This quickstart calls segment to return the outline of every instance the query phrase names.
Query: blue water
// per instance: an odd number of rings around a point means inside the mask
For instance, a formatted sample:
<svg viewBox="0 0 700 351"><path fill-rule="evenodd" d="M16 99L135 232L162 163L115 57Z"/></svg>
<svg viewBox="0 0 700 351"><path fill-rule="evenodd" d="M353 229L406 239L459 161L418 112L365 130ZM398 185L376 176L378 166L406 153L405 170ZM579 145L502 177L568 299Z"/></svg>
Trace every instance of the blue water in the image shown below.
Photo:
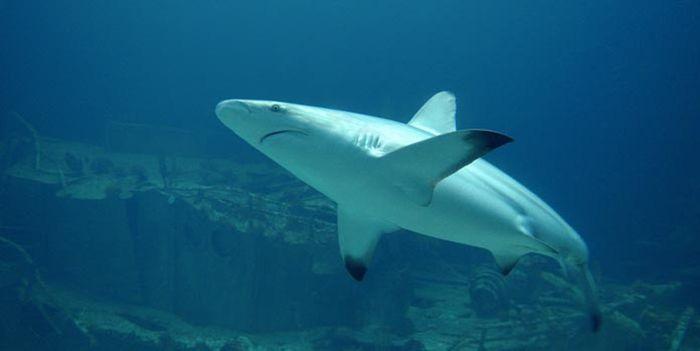
<svg viewBox="0 0 700 351"><path fill-rule="evenodd" d="M228 133L212 113L216 102L228 98L268 99L335 108L406 121L435 91L450 90L458 97L458 127L494 129L515 137L516 142L489 155L489 160L529 187L557 210L588 242L594 267L606 279L623 282L679 280L696 287L698 274L687 272L700 266L697 232L700 227L700 165L697 146L700 114L700 2L683 0L594 2L584 1L397 1L222 1L38 1L0 0L0 110L20 111L43 135L98 144L108 121L162 125L197 131L220 132L217 154L250 154L251 159L263 157ZM692 294L684 295L689 303L699 303Z"/></svg>

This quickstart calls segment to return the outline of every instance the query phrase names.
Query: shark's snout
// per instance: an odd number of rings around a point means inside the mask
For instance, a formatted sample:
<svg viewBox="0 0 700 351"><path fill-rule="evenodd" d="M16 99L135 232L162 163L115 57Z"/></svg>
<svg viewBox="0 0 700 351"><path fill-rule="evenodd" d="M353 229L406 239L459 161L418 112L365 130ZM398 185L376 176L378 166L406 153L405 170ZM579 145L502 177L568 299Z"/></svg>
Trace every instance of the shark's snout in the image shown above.
<svg viewBox="0 0 700 351"><path fill-rule="evenodd" d="M237 116L248 114L251 112L249 106L245 102L238 100L232 99L230 100L225 100L218 103L215 109L215 112L218 118L223 121L227 119L233 118Z"/></svg>

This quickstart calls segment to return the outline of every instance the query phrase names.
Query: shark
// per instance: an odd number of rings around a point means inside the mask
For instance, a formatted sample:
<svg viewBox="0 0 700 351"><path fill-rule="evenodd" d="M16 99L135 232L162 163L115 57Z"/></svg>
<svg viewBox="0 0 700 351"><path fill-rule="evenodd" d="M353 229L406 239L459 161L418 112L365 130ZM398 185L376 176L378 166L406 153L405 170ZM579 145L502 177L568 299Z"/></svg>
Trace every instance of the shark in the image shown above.
<svg viewBox="0 0 700 351"><path fill-rule="evenodd" d="M577 271L575 277L582 288L592 330L597 331L602 321L595 283L588 268L589 252L586 244L577 232L554 210L527 188L481 157L513 140L510 136L489 129L456 129L456 99L452 93L444 91L436 94L425 103L407 123L351 112L276 101L236 99L223 100L216 105L215 114L222 123L245 141L337 204L337 224L340 253L349 274L357 281L363 281L381 235L402 229L435 238L485 249L491 252L503 275L508 275L523 256L533 253L551 257L559 261L566 272Z"/></svg>

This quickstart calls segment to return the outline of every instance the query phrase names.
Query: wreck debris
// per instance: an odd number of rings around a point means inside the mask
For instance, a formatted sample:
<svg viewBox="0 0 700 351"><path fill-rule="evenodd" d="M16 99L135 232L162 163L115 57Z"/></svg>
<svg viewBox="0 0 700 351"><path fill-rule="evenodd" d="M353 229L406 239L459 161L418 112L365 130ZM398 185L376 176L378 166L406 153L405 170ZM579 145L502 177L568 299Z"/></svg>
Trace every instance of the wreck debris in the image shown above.
<svg viewBox="0 0 700 351"><path fill-rule="evenodd" d="M98 157L91 160L90 165L90 169L94 174L99 175L104 175L110 173L114 167L114 163L109 159L105 157Z"/></svg>
<svg viewBox="0 0 700 351"><path fill-rule="evenodd" d="M38 274L35 269L35 264L33 260L30 255L26 251L26 250L19 245L12 241L0 235L0 244L1 244L11 249L19 255L27 266L34 270L35 277L39 283L42 280L38 279Z"/></svg>
<svg viewBox="0 0 700 351"><path fill-rule="evenodd" d="M239 337L227 342L221 347L219 351L245 351L254 350L255 348L251 340L247 337L243 336L239 336Z"/></svg>
<svg viewBox="0 0 700 351"><path fill-rule="evenodd" d="M23 310L32 310L36 312L27 314L31 316L35 315L40 318L42 322L49 327L49 332L54 335L61 337L76 337L83 340L90 340L91 336L81 330L75 322L61 307L56 301L55 297L51 294L50 289L44 282L34 261L28 252L21 246L13 241L0 235L0 248L4 247L15 253L22 262L18 264L21 268L22 276L20 284L18 287L17 303L24 304ZM5 260L10 258L6 253L1 258Z"/></svg>
<svg viewBox="0 0 700 351"><path fill-rule="evenodd" d="M683 343L684 339L690 323L694 315L694 309L691 307L687 307L681 315L675 328L672 334L671 339L669 350L672 351L678 351Z"/></svg>
<svg viewBox="0 0 700 351"><path fill-rule="evenodd" d="M40 162L41 152L39 138L38 134L34 126L30 123L20 114L17 112L13 111L9 114L19 121L29 132L32 138L34 149L35 156L34 159L34 169L39 170L40 168Z"/></svg>
<svg viewBox="0 0 700 351"><path fill-rule="evenodd" d="M263 168L255 164L240 164L226 159L211 159L204 163L199 159L183 157L169 157L145 154L111 154L96 146L40 138L41 148L46 169L34 170L24 158L7 169L5 175L20 179L36 181L40 183L62 185L57 195L68 198L81 199L130 198L136 194L155 192L162 193L170 204L182 201L205 214L213 221L224 224L237 232L246 233L259 231L266 237L281 237L285 242L301 244L312 242L335 242L335 220L334 205L320 196L288 199L287 193L307 192L306 187L299 182L289 182L290 176L278 170L268 170L287 185L275 192L258 192L254 190L259 182L255 175L261 173ZM59 165L64 165L67 151L79 159L89 160L90 172L82 175L59 171ZM231 175L231 179L237 179L235 186L229 183L207 184L206 177L212 168ZM130 170L127 177L117 174L116 169ZM176 178L173 171L176 164L179 172ZM160 178L169 186L164 188ZM206 169L202 169L203 164L207 164ZM47 170L53 168L53 173Z"/></svg>
<svg viewBox="0 0 700 351"><path fill-rule="evenodd" d="M471 299L471 304L477 315L483 317L494 316L508 308L508 301L506 298L503 275L490 265L482 264L473 268L470 280L469 292Z"/></svg>
<svg viewBox="0 0 700 351"><path fill-rule="evenodd" d="M67 167L71 172L75 174L82 175L83 173L83 164L82 160L70 152L65 152L64 157L64 162Z"/></svg>
<svg viewBox="0 0 700 351"><path fill-rule="evenodd" d="M59 175L60 182L63 189L65 189L67 186L66 178L64 173L61 167L59 166L57 166L57 171Z"/></svg>
<svg viewBox="0 0 700 351"><path fill-rule="evenodd" d="M159 153L158 158L158 170L162 180L164 190L165 189L171 188L171 184L170 173L167 166L167 161L165 155Z"/></svg>
<svg viewBox="0 0 700 351"><path fill-rule="evenodd" d="M146 169L142 165L136 164L130 168L130 173L135 177L137 182L141 183L142 182L146 182L148 179L148 177Z"/></svg>
<svg viewBox="0 0 700 351"><path fill-rule="evenodd" d="M30 290L34 287L36 287L44 293L48 290L47 289L35 265L34 261L24 248L12 241L4 237L0 236L0 245L4 246L12 250L23 260L24 270L28 270L29 279L25 278L23 280L23 284L25 289L24 298L30 300L34 297L34 293ZM44 319L51 327L56 334L61 335L62 331L61 330L45 310L41 302L35 302L36 308L40 312Z"/></svg>

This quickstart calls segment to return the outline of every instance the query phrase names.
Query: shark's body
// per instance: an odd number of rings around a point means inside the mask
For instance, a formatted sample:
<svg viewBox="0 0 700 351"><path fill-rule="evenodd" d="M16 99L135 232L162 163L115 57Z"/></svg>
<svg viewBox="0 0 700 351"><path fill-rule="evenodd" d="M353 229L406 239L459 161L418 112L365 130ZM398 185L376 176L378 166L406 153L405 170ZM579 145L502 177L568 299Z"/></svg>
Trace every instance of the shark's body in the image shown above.
<svg viewBox="0 0 700 351"><path fill-rule="evenodd" d="M589 298L594 330L598 328L600 320L593 284L587 269L588 251L582 239L553 209L519 183L479 157L512 139L499 133L480 130L455 130L455 100L451 93L441 92L427 102L408 124L354 113L272 101L228 100L219 103L215 112L221 121L249 143L338 204L338 224L340 248L348 270L355 279L362 280L381 234L402 228L432 237L483 248L492 252L503 273L507 274L522 256L529 253L539 253L579 267Z"/></svg>

